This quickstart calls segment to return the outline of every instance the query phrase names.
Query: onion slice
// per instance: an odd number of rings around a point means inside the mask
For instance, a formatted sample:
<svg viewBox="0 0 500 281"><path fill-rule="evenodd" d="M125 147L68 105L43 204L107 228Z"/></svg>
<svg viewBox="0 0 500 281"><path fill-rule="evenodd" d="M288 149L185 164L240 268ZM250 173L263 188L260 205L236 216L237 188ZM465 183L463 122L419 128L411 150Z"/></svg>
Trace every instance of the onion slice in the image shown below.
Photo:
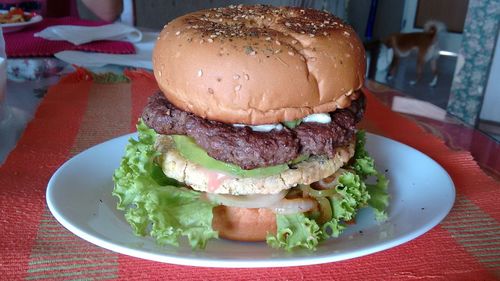
<svg viewBox="0 0 500 281"><path fill-rule="evenodd" d="M316 201L311 198L297 198L293 199L284 199L280 201L275 205L271 208L275 214L288 214L303 213L308 211L312 209L317 205Z"/></svg>
<svg viewBox="0 0 500 281"><path fill-rule="evenodd" d="M329 200L323 197L322 198L318 198L316 199L318 202L320 207L320 211L321 215L319 219L318 220L319 223L325 223L331 220L333 214L331 205Z"/></svg>
<svg viewBox="0 0 500 281"><path fill-rule="evenodd" d="M231 206L229 207L252 208L265 208L273 206L285 197L288 191L289 190L284 190L276 194L266 194L244 195L237 195L219 194L207 193L207 197L210 201L220 205Z"/></svg>
<svg viewBox="0 0 500 281"><path fill-rule="evenodd" d="M335 188L317 190L312 188L308 185L301 185L300 188L305 195L316 198L331 197L336 197L340 196Z"/></svg>
<svg viewBox="0 0 500 281"><path fill-rule="evenodd" d="M317 186L314 186L322 189L330 189L335 187L339 184L338 180L340 176L344 174L347 170L340 168L332 175L317 182Z"/></svg>

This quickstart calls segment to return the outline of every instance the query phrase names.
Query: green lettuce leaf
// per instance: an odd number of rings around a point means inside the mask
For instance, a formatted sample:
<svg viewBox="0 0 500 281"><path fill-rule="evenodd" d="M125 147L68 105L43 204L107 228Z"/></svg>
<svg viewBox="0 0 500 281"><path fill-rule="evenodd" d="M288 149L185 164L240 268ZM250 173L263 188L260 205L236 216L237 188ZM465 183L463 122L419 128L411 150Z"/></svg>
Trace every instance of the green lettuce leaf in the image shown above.
<svg viewBox="0 0 500 281"><path fill-rule="evenodd" d="M314 251L322 238L320 228L314 220L308 218L302 213L296 213L298 214L282 215L276 214L277 228L277 234L275 235L269 234L266 239L267 244L274 248L281 248L290 251L296 248L303 248Z"/></svg>
<svg viewBox="0 0 500 281"><path fill-rule="evenodd" d="M119 201L117 205L118 209L125 211L125 218L132 227L136 235L144 236L148 234L157 239L158 244L178 245L180 237L186 236L192 248L204 248L208 239L217 238L218 234L212 228L212 212L213 204L199 200L201 193L193 191L179 185L175 180L167 178L161 171L160 167L154 160L160 154L153 149L156 133L141 121L137 125L138 135L138 140L130 139L126 149L125 155L122 159L120 166L115 172L113 178L115 185L113 195L117 197Z"/></svg>
<svg viewBox="0 0 500 281"><path fill-rule="evenodd" d="M389 181L384 175L375 169L374 160L365 149L366 140L364 131L358 131L357 134L356 150L354 156L355 160L352 167L356 172L366 183L368 192L370 195L370 200L368 200L368 204L375 210L376 219L379 221L383 221L387 219L387 209L390 197L388 193L388 189ZM376 184L369 184L367 179L371 176L376 178Z"/></svg>
<svg viewBox="0 0 500 281"><path fill-rule="evenodd" d="M330 221L320 225L313 219L307 217L302 213L286 215L276 215L277 221L277 235L268 235L267 239L267 243L275 248L281 248L290 251L296 248L305 248L311 250L315 250L319 242L330 237L338 237L345 228L344 222L352 220L359 209L365 206L370 198L365 183L361 180L359 176L351 172L347 172L339 177L339 184L336 188L337 193L333 196L327 196L332 206L332 217Z"/></svg>
<svg viewBox="0 0 500 281"><path fill-rule="evenodd" d="M353 161L351 165L347 167L347 171L338 178L339 184L335 187L336 193L333 195L325 196L331 204L332 212L332 218L328 221L319 225L311 218L303 214L281 215L277 215L277 234L267 236L267 243L273 247L285 249L289 251L298 248L304 248L312 250L316 249L317 243L322 240L332 237L338 237L346 227L346 222L353 220L360 209L367 206L373 206L377 220L383 220L387 218L386 210L389 202L389 197L387 189L388 185L388 181L383 174L379 173L375 168L374 161L365 149L365 133L361 130L357 135L356 149ZM369 184L368 181L374 178L378 179L375 184Z"/></svg>
<svg viewBox="0 0 500 281"><path fill-rule="evenodd" d="M374 160L365 149L366 140L365 131L358 131L357 134L355 150L354 158L354 162L352 167L360 177L364 180L369 176L376 176L378 173L375 168L374 164Z"/></svg>
<svg viewBox="0 0 500 281"><path fill-rule="evenodd" d="M339 220L348 221L353 220L358 209L367 205L367 203L370 197L365 184L358 175L351 172L347 172L339 177L339 183L336 187L337 193L341 195L340 200L337 196L331 199L333 211L333 218Z"/></svg>
<svg viewBox="0 0 500 281"><path fill-rule="evenodd" d="M302 123L302 119L295 119L297 120L290 121L286 121L282 122L287 128L292 129L296 127Z"/></svg>
<svg viewBox="0 0 500 281"><path fill-rule="evenodd" d="M388 216L387 211L388 206L390 197L388 191L388 186L389 182L387 178L382 174L377 174L377 180L376 184L367 184L367 189L370 195L370 199L368 203L375 211L376 219L379 221L383 221L387 220Z"/></svg>
<svg viewBox="0 0 500 281"><path fill-rule="evenodd" d="M338 237L345 228L344 222L353 220L358 210L366 206L370 196L364 183L357 174L351 172L347 172L339 177L339 183L335 188L339 196L333 196L329 198L332 208L332 219L323 225L322 226L322 236L325 240L330 237Z"/></svg>

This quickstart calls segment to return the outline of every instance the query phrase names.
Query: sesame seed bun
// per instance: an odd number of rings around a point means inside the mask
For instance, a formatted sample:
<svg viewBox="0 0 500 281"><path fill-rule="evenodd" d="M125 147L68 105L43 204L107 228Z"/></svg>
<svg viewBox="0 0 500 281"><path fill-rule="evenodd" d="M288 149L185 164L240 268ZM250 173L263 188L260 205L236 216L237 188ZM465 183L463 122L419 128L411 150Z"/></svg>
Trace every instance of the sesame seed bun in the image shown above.
<svg viewBox="0 0 500 281"><path fill-rule="evenodd" d="M199 11L177 18L165 26L158 38L153 54L154 74L161 89L169 101L179 108L204 118L223 122L255 125L294 120L315 113L328 112L347 107L354 98L351 94L363 85L365 70L365 52L360 40L352 28L328 13L309 9L289 8L277 8L269 6L230 6L230 7Z"/></svg>

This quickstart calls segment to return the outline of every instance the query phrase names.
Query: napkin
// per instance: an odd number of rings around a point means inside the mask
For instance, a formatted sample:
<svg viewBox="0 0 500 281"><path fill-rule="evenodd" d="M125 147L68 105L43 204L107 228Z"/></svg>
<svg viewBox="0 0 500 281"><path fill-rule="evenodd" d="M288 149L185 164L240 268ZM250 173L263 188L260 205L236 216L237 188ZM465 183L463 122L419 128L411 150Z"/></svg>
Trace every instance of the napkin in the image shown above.
<svg viewBox="0 0 500 281"><path fill-rule="evenodd" d="M135 28L130 26L118 23L99 26L91 26L63 25L58 25L49 27L33 35L36 37L40 37L48 40L59 41L69 41L75 45L79 45L95 41L103 40L120 41L139 42L142 38L142 32Z"/></svg>
<svg viewBox="0 0 500 281"><path fill-rule="evenodd" d="M53 54L55 57L70 64L76 65L89 68L96 67L100 67L111 64L116 65L136 67L150 69L152 69L152 52L158 33L156 32L146 32L143 33L142 39L140 42L134 43L136 54L110 54L89 52L77 51L64 51Z"/></svg>
<svg viewBox="0 0 500 281"><path fill-rule="evenodd" d="M152 56L144 53L140 53L133 55L121 55L113 54L93 53L78 51L63 51L55 54L55 57L59 59L68 63L76 65L90 68L95 67L101 67L110 64L125 66L129 66L150 69L152 69L151 57Z"/></svg>

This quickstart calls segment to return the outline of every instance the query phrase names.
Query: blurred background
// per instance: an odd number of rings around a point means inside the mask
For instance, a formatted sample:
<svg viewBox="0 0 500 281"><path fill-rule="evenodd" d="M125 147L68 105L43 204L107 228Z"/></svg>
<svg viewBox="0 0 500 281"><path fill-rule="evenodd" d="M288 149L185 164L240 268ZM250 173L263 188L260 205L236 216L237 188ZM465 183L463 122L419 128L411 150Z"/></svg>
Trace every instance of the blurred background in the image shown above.
<svg viewBox="0 0 500 281"><path fill-rule="evenodd" d="M235 4L265 4L295 6L325 10L338 16L353 26L364 43L367 51L368 78L398 90L417 99L428 102L434 107L419 115L425 115L429 112L442 112L450 114L500 140L500 67L500 54L498 40L498 29L500 18L500 5L498 0L471 1L467 0L271 0L264 1L242 0L237 1L221 0L80 0L65 1L44 0L0 0L0 9L6 9L10 6L15 5L40 13L47 17L73 16L93 20L118 21L146 30L159 30L169 21L179 16L196 10ZM439 56L437 60L438 81L434 86L429 85L434 78L429 61L424 64L422 78L416 83L412 83L417 74L417 52L410 52L408 56L401 58L392 79L388 79L388 73L395 51L382 43L392 34L422 32L425 24L431 20L440 21L447 28L439 33L436 46ZM410 110L419 106L403 103L398 105Z"/></svg>

